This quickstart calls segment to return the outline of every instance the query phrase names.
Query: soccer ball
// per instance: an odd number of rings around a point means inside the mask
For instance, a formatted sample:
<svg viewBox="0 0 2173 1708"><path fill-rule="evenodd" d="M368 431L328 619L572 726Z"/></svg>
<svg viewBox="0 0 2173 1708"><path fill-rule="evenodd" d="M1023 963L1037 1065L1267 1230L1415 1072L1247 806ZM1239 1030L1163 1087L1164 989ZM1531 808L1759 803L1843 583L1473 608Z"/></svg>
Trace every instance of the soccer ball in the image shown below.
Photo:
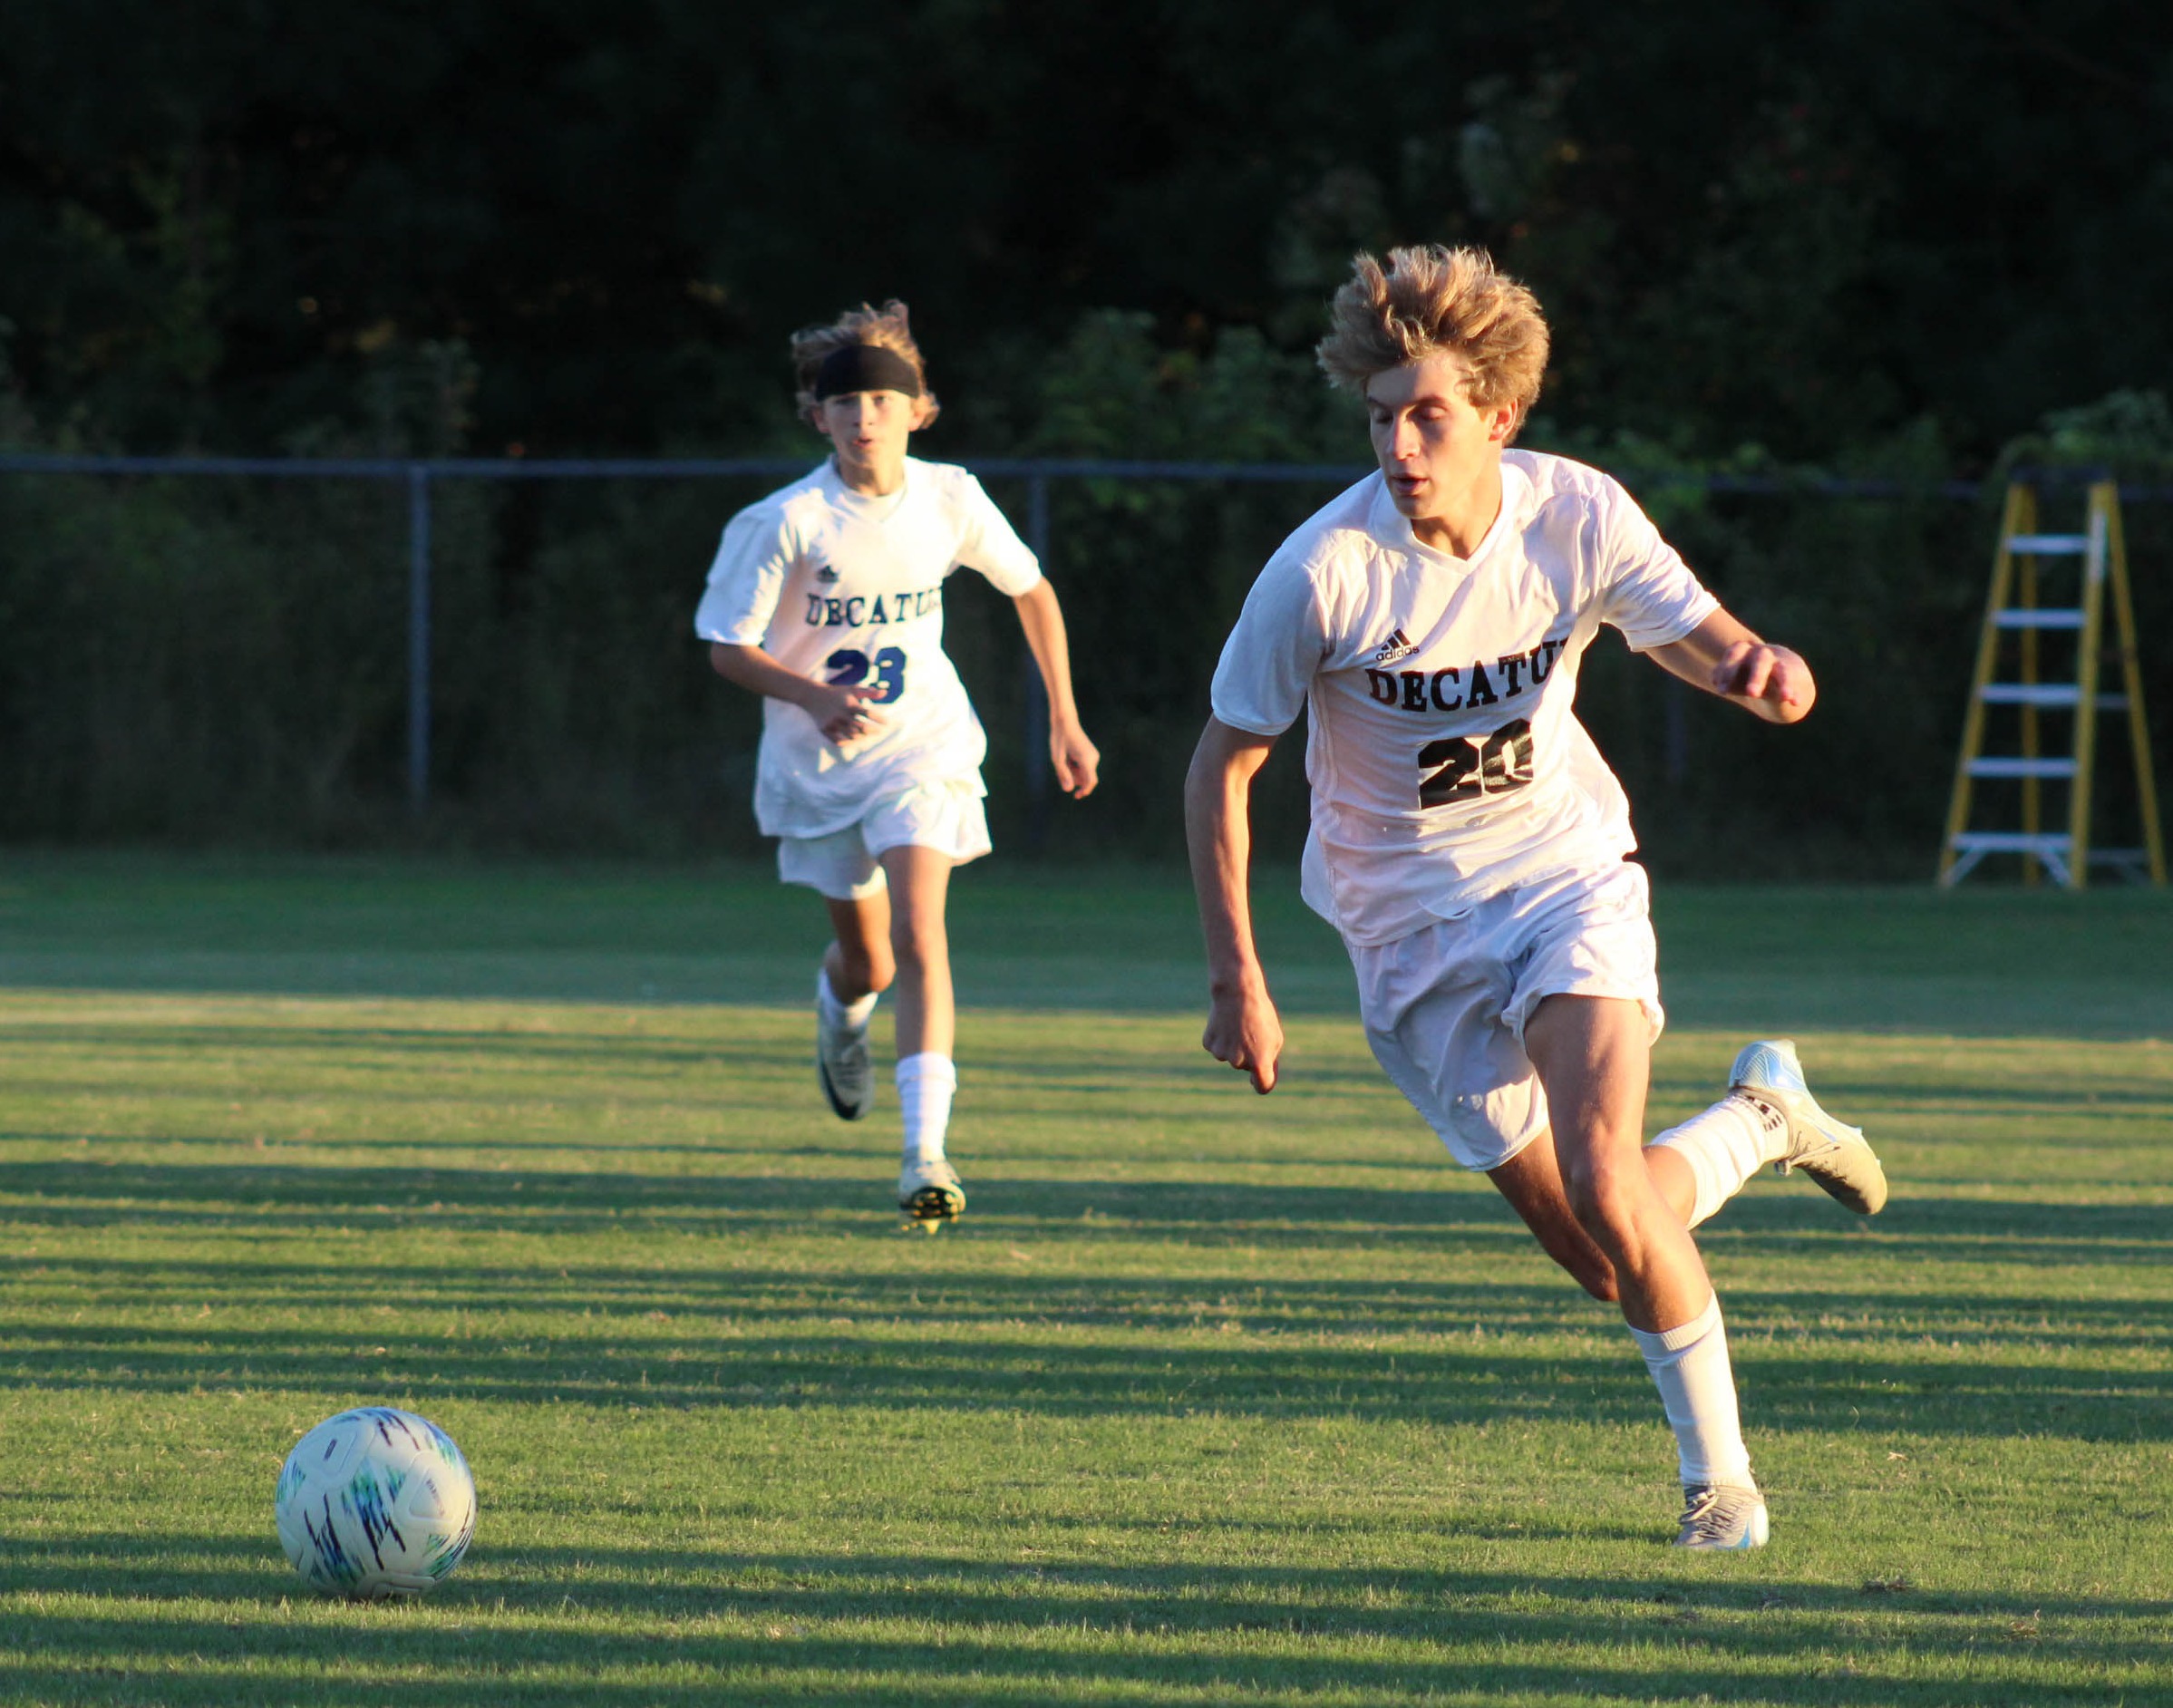
<svg viewBox="0 0 2173 1708"><path fill-rule="evenodd" d="M373 1405L342 1412L312 1429L290 1452L277 1481L275 1500L276 1525L287 1558L312 1588L356 1598L420 1595L454 1570L469 1545L478 1509L473 1478L461 1451L448 1433L418 1414Z"/></svg>

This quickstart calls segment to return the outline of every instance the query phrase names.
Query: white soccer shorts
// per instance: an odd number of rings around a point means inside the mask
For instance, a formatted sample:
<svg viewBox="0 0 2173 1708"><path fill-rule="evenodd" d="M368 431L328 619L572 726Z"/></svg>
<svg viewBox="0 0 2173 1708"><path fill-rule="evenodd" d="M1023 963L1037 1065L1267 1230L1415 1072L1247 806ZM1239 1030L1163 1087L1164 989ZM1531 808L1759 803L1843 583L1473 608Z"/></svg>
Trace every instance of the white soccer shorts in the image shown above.
<svg viewBox="0 0 2173 1708"><path fill-rule="evenodd" d="M907 845L931 848L960 865L990 852L992 847L977 778L921 784L875 803L856 824L818 838L781 838L777 856L781 881L810 887L831 899L864 899L884 891L888 883L878 859L890 849Z"/></svg>
<svg viewBox="0 0 2173 1708"><path fill-rule="evenodd" d="M1470 910L1379 946L1350 946L1368 1039L1382 1067L1465 1169L1490 1170L1514 1157L1549 1125L1546 1097L1522 1044L1524 1025L1540 1000L1553 995L1574 995L1635 1000L1643 1006L1656 1040L1663 1025L1646 874L1637 864L1625 862L1593 870L1552 876L1487 898Z"/></svg>

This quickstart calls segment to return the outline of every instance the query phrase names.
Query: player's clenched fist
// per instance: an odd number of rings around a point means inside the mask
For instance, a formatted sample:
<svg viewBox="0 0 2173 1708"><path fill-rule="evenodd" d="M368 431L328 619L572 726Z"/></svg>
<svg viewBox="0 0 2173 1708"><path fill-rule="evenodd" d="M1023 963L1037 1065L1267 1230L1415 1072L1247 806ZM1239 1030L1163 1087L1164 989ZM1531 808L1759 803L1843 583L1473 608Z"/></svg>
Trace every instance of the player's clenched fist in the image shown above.
<svg viewBox="0 0 2173 1708"><path fill-rule="evenodd" d="M1213 996L1202 1043L1208 1053L1232 1068L1248 1073L1256 1092L1265 1094L1274 1090L1285 1035L1272 1001L1264 992Z"/></svg>
<svg viewBox="0 0 2173 1708"><path fill-rule="evenodd" d="M860 689L810 683L804 704L827 740L839 747L861 740L886 724L885 715L875 710L873 694Z"/></svg>
<svg viewBox="0 0 2173 1708"><path fill-rule="evenodd" d="M1809 713L1817 694L1807 663L1790 648L1741 639L1728 647L1714 668L1712 684L1715 694L1751 703L1750 708L1773 722L1783 723L1797 722Z"/></svg>
<svg viewBox="0 0 2173 1708"><path fill-rule="evenodd" d="M1080 800L1092 793L1098 780L1099 751L1082 729L1076 725L1053 727L1051 735L1051 760L1060 791Z"/></svg>

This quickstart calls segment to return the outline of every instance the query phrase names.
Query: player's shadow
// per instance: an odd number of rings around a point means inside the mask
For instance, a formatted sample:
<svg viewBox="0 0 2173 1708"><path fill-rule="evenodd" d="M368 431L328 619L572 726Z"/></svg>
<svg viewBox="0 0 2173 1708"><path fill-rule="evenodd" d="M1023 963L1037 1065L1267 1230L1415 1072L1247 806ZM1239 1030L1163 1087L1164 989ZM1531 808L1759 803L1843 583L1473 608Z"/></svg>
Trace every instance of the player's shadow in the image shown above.
<svg viewBox="0 0 2173 1708"><path fill-rule="evenodd" d="M1121 1567L1062 1557L1004 1563L975 1556L536 1547L480 1551L429 1602L286 1614L299 1591L267 1538L77 1533L43 1538L0 1559L0 1587L23 1609L0 1666L0 1693L121 1701L155 1678L160 1703L228 1701L240 1679L322 1683L330 1653L345 1676L368 1675L372 1701L421 1704L562 1700L569 1685L589 1703L708 1703L729 1681L743 1695L790 1684L794 1701L1014 1702L1038 1693L1249 1692L1266 1678L1294 1697L1767 1702L1776 1673L1816 1683L1820 1702L1873 1708L1930 1665L1975 1700L2014 1682L2007 1658L2027 1652L2032 1677L2150 1666L2163 1660L2158 1603L2007 1595L1928 1596L1887 1585L1810 1586L1722 1562L1667 1557L1654 1545L1590 1534L1617 1568L1562 1572L1557 1543L1535 1543L1529 1561L1459 1569L1456 1514L1441 1521L1439 1568L1403 1569L1320 1565L1225 1566L1153 1556L1151 1538ZM228 1617L170 1617L167 1604L224 1609ZM1877 1648L1865 1642L1867 1616L1882 1629ZM1277 1558L1305 1551L1285 1536Z"/></svg>

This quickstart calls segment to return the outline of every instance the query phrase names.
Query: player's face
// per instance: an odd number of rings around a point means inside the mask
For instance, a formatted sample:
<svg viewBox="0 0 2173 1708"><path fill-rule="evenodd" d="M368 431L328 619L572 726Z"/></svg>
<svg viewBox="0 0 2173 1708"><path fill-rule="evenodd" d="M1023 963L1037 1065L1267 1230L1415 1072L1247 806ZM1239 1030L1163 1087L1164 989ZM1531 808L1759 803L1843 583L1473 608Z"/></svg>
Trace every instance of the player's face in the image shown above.
<svg viewBox="0 0 2173 1708"><path fill-rule="evenodd" d="M1374 374L1365 387L1373 444L1394 504L1403 516L1417 522L1453 514L1468 503L1474 491L1498 476L1499 458L1516 422L1513 404L1481 410L1469 400L1465 365L1453 355L1439 355Z"/></svg>
<svg viewBox="0 0 2173 1708"><path fill-rule="evenodd" d="M840 474L849 485L886 492L896 489L910 433L923 422L926 400L886 390L841 394L824 399L819 406L822 428L833 444Z"/></svg>

